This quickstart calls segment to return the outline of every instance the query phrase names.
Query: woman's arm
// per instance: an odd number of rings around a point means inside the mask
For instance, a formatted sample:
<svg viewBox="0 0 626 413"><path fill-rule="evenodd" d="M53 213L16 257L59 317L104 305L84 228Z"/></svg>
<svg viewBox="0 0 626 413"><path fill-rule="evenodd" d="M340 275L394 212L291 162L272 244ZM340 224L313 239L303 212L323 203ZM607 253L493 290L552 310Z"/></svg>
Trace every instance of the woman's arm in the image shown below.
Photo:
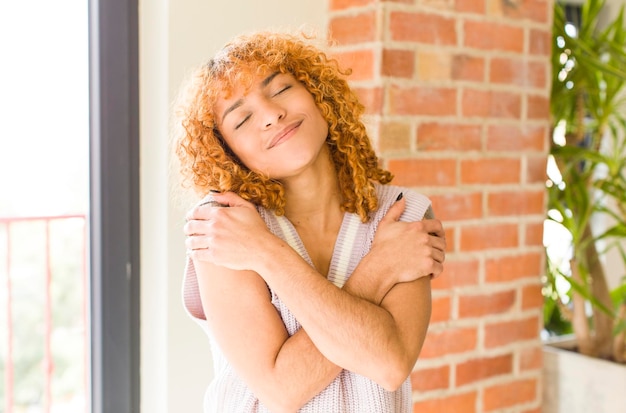
<svg viewBox="0 0 626 413"><path fill-rule="evenodd" d="M289 337L280 315L272 304L269 292L264 280L254 272L232 270L203 261L194 261L204 310L212 334L228 361L264 405L274 412L292 412L297 410L329 384L342 369L328 361L313 344L303 328Z"/></svg>
<svg viewBox="0 0 626 413"><path fill-rule="evenodd" d="M391 268L390 254L407 245L400 233L407 232L406 223L396 223L404 205L397 205L395 213L390 209L387 221L382 221L371 252L366 256L345 285L342 292L315 271L281 241L274 245L285 250L273 256L278 268L267 271L276 271L277 278L294 278L305 292L300 298L306 303L303 313L317 313L313 309L318 306L327 307L327 313L341 312L346 322L321 314L318 320L323 330L332 330L331 334L321 333L319 340L323 348L325 342L337 342L331 347L343 347L344 351L330 352L345 367L370 377L391 389L404 380L413 366L421 345L428 321L430 305L427 282L399 284L391 289L395 283L431 273L439 273L440 262L433 266L429 253L414 259L418 254L413 254ZM342 369L322 355L307 334L308 326L289 338L282 322L270 301L265 281L252 272L230 270L201 259L209 252L196 246L194 260L209 324L226 356L264 404L276 410L291 410L299 407L326 387ZM262 242L247 228L247 239L256 239L257 249L264 249L272 242ZM355 315L371 319L355 326ZM392 353L403 357L387 357L389 343L393 343ZM208 221L202 225L220 226L218 220ZM213 228L210 236L220 238L219 231ZM241 225L229 222L230 232ZM343 360L344 352L358 356ZM373 327L380 321L387 326L382 329ZM431 226L429 232L438 232L440 226ZM317 294L308 288L322 286ZM327 302L326 294L330 291L334 298ZM187 233L204 232L190 227ZM421 246L424 251L437 248ZM295 276L299 271L303 271L307 275ZM369 354L358 347L369 348ZM418 305L403 305L415 301ZM320 328L311 322L311 328ZM391 333L393 340L385 336ZM242 260L236 259L240 266Z"/></svg>
<svg viewBox="0 0 626 413"><path fill-rule="evenodd" d="M427 276L414 281L395 284L379 305L358 295L352 295L328 282L307 265L299 265L300 260L298 256L282 253L281 262L269 260L257 271L276 292L298 320L319 351L334 364L372 379L389 391L395 391L406 378L414 365L424 340L430 316L430 282ZM380 274L392 274L392 270L381 269ZM377 271L372 267L363 266L363 271ZM387 261L392 262L387 255Z"/></svg>

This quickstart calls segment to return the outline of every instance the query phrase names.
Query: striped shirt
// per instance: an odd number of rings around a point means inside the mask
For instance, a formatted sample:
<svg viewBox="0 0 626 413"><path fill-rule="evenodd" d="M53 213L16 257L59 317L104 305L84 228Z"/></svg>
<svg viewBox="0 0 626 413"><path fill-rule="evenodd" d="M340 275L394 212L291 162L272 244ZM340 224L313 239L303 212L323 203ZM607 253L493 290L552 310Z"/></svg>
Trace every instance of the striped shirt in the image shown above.
<svg viewBox="0 0 626 413"><path fill-rule="evenodd" d="M407 207L399 220L409 222L432 217L430 202L427 197L407 189L389 185L376 185L379 202L379 209L372 213L372 220L363 224L357 214L345 213L334 249L327 278L339 288L343 286L359 262L370 250L378 224L402 191ZM185 270L183 297L185 308L191 317L198 322L209 336L214 366L214 377L205 394L204 413L264 413L269 412L236 373L213 338L207 324L202 306L193 262L188 258ZM344 369L325 389L299 409L303 413L411 413L411 385L408 377L397 391L389 392L370 379ZM262 208L257 209L271 232L285 241L307 262L313 267L312 261L294 227L286 217L278 216ZM274 291L270 287L272 303L278 311L290 336L300 329L300 324Z"/></svg>

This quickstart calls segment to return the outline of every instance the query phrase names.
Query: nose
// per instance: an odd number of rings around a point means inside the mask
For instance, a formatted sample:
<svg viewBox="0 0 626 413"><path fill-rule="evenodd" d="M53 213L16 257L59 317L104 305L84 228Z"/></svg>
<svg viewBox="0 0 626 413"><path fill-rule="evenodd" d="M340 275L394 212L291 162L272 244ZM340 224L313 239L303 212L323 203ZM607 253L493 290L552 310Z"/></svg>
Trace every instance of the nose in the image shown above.
<svg viewBox="0 0 626 413"><path fill-rule="evenodd" d="M276 124L285 117L286 113L286 109L282 105L278 104L270 99L265 99L262 109L262 123L265 130L271 127Z"/></svg>

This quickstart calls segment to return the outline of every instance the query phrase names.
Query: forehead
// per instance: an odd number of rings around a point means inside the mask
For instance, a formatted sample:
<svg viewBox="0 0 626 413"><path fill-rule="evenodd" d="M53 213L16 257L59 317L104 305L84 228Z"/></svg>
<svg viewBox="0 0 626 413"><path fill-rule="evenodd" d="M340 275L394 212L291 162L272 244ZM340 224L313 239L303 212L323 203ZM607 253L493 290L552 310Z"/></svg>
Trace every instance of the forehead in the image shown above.
<svg viewBox="0 0 626 413"><path fill-rule="evenodd" d="M255 87L265 78L269 75L280 70L265 66L249 65L240 65L237 67L232 67L216 76L216 85L217 97L229 99L233 94L241 93L245 94Z"/></svg>
<svg viewBox="0 0 626 413"><path fill-rule="evenodd" d="M232 106L242 103L243 100L250 91L256 88L262 88L268 85L277 76L283 74L279 71L265 68L261 70L243 72L239 72L236 78L226 78L220 81L218 87L218 93L216 94L214 106L215 110L215 116L219 123L221 123L223 115L226 109L232 109Z"/></svg>

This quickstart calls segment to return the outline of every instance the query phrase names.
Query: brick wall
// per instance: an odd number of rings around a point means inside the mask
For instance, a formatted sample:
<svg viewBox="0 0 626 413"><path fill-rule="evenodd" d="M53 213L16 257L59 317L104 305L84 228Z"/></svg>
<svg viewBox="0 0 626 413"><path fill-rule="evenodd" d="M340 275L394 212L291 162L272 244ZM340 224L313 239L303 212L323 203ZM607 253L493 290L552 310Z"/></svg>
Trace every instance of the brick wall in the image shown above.
<svg viewBox="0 0 626 413"><path fill-rule="evenodd" d="M415 413L476 412L528 413L541 411L541 276L543 272L542 224L545 204L545 164L548 148L549 124L548 103L550 76L549 59L553 0L329 0L329 36L337 42L333 53L354 71L351 79L368 109L367 121L376 146L387 167L396 175L393 183L418 189L432 198L436 214L445 222L449 247L445 273L433 283L434 312L427 340L412 375Z"/></svg>

